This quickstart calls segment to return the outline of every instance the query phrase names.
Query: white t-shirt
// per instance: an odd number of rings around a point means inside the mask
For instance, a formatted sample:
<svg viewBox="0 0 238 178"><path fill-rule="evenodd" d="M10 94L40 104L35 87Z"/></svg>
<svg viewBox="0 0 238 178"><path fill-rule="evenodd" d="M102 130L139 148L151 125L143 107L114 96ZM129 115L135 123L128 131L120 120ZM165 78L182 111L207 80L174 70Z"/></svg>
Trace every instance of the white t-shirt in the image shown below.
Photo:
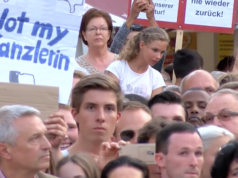
<svg viewBox="0 0 238 178"><path fill-rule="evenodd" d="M146 98L149 99L151 98L152 91L165 85L162 75L157 71L150 66L148 67L147 71L141 74L136 73L132 71L128 64L128 62L124 60L119 60L110 64L106 70L107 71L111 72L113 74L118 78L119 82L119 83L124 94L136 94Z"/></svg>

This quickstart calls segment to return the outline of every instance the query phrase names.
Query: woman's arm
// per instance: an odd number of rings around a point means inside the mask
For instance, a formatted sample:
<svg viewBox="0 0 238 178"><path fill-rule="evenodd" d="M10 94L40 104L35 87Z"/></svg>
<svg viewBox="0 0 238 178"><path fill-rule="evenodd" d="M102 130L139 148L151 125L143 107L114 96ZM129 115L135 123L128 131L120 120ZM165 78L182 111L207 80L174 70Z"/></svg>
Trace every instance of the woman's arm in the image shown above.
<svg viewBox="0 0 238 178"><path fill-rule="evenodd" d="M161 93L163 89L163 87L159 87L161 88L154 89L152 92L151 98L152 98L156 95Z"/></svg>

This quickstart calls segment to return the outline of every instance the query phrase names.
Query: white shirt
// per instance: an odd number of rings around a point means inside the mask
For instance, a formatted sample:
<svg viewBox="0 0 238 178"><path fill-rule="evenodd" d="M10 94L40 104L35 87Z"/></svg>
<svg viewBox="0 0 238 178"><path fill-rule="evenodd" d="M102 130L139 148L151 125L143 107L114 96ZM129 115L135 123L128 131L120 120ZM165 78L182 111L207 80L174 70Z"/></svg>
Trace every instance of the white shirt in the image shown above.
<svg viewBox="0 0 238 178"><path fill-rule="evenodd" d="M165 86L165 84L162 76L158 71L154 69L150 66L148 67L147 71L141 74L136 73L132 71L128 64L128 62L124 60L117 60L109 65L106 71L108 71L115 75L118 79L122 90L124 94L136 94L148 99L152 98L151 97L152 91L161 87Z"/></svg>

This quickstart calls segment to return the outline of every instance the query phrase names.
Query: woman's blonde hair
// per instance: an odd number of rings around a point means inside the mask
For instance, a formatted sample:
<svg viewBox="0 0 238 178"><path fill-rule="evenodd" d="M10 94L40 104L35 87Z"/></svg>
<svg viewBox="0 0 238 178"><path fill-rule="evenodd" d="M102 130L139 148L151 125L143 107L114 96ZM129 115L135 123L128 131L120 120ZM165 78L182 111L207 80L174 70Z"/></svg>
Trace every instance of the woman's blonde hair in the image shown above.
<svg viewBox="0 0 238 178"><path fill-rule="evenodd" d="M160 28L156 27L149 27L145 29L144 29L128 41L125 47L121 52L119 58L120 60L125 59L123 60L129 61L132 59L133 59L139 54L140 48L139 44L142 40L143 41L145 45L146 45L156 40L164 41L168 43L169 45L169 37L167 33L167 32Z"/></svg>
<svg viewBox="0 0 238 178"><path fill-rule="evenodd" d="M96 163L91 155L84 153L81 153L73 155L64 157L63 159L59 161L56 167L56 169L59 176L59 171L62 166L69 162L71 162L81 167L85 173L87 178L100 178L100 173L99 168L98 168Z"/></svg>

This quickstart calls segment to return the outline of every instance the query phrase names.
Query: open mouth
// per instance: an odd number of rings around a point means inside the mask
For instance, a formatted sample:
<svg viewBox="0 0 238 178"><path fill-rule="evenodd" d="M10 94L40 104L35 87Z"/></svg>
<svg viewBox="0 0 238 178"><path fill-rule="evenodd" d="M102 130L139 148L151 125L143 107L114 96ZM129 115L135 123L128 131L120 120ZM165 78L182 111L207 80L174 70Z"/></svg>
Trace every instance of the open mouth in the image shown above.
<svg viewBox="0 0 238 178"><path fill-rule="evenodd" d="M62 150L66 149L72 145L73 144L67 143L63 144L61 144L60 147L61 151Z"/></svg>

